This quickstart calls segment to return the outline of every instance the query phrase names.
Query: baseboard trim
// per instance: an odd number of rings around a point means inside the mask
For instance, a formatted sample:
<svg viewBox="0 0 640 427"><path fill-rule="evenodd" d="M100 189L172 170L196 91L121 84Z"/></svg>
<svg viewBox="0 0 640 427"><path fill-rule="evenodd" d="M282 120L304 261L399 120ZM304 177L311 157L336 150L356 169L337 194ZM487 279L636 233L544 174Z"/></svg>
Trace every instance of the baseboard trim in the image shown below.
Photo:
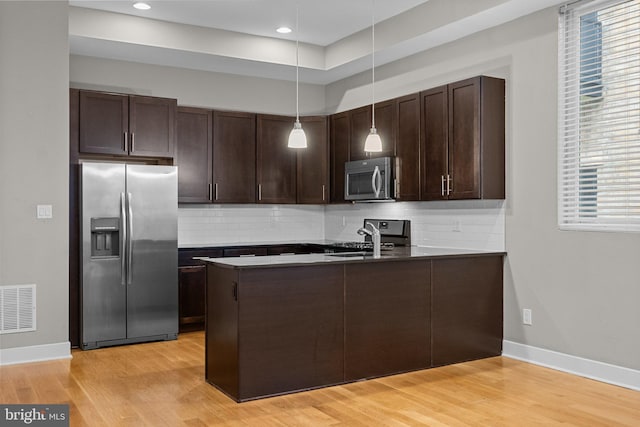
<svg viewBox="0 0 640 427"><path fill-rule="evenodd" d="M640 371L583 358L554 351L535 347L505 340L503 343L503 356L562 371L584 377L631 389L640 391Z"/></svg>
<svg viewBox="0 0 640 427"><path fill-rule="evenodd" d="M71 358L70 342L57 343L23 347L10 348L6 349L0 349L0 366L55 360Z"/></svg>

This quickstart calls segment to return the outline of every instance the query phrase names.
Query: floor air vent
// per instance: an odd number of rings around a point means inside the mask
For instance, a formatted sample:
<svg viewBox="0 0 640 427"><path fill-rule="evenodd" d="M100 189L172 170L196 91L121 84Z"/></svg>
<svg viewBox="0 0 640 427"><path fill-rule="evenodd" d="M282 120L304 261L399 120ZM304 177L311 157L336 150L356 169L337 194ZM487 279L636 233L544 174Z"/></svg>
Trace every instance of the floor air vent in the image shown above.
<svg viewBox="0 0 640 427"><path fill-rule="evenodd" d="M33 331L36 329L36 292L35 285L18 285L16 286L0 286L0 334Z"/></svg>

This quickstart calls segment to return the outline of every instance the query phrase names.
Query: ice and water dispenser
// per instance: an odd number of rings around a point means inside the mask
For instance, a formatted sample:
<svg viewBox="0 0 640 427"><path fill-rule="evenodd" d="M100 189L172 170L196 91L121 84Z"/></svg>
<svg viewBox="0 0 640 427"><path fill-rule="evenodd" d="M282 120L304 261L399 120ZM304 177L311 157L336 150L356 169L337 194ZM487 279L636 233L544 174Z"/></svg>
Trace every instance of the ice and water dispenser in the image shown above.
<svg viewBox="0 0 640 427"><path fill-rule="evenodd" d="M120 218L116 217L114 218L91 218L91 257L120 257Z"/></svg>

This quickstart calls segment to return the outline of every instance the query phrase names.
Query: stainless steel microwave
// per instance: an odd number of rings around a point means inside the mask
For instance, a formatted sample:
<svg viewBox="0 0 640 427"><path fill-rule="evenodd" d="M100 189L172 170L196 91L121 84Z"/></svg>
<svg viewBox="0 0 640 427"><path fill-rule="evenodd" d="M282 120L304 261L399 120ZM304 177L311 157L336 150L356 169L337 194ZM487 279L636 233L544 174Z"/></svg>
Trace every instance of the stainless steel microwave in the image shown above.
<svg viewBox="0 0 640 427"><path fill-rule="evenodd" d="M392 168L393 162L393 158L389 157L383 157L364 160L345 162L345 200L358 201L390 201L394 199L393 173Z"/></svg>

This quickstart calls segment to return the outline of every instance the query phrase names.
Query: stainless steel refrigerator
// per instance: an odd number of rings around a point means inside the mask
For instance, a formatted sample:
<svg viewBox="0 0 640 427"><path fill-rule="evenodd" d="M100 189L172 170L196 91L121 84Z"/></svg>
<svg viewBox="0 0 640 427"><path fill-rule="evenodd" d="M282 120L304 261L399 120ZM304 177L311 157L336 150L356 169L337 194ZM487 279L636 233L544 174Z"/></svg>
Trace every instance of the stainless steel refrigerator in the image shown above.
<svg viewBox="0 0 640 427"><path fill-rule="evenodd" d="M177 209L177 168L173 166L161 166L108 163L82 163L81 168L81 232L82 246L81 279L81 326L82 348L86 349L148 341L176 339L178 331Z"/></svg>

